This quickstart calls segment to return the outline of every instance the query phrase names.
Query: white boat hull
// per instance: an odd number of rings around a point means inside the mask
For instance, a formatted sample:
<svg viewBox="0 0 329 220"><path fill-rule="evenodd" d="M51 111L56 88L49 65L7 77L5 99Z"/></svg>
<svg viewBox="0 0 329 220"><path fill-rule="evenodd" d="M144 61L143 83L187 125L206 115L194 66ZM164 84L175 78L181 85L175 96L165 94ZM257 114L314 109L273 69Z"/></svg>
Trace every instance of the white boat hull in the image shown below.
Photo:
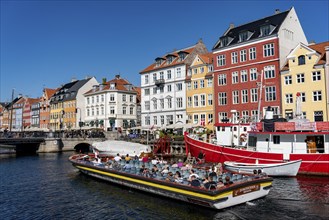
<svg viewBox="0 0 329 220"><path fill-rule="evenodd" d="M283 163L267 164L256 164L246 163L228 162L230 161L224 162L224 166L226 170L238 173L243 173L252 174L256 169L256 171L260 170L270 176L296 176L300 167L302 160L298 160L296 161L292 161Z"/></svg>

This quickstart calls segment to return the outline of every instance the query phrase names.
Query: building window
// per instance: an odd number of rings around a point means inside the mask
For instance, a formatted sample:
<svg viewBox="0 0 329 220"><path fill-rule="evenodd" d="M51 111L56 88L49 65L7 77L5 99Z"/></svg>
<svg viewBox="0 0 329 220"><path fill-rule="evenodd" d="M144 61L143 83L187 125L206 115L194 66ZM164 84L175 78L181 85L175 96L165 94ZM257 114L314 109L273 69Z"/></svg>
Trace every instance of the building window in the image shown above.
<svg viewBox="0 0 329 220"><path fill-rule="evenodd" d="M171 85L167 85L167 92L171 92L172 90L172 89Z"/></svg>
<svg viewBox="0 0 329 220"><path fill-rule="evenodd" d="M125 102L126 102L126 95L122 95L122 101Z"/></svg>
<svg viewBox="0 0 329 220"><path fill-rule="evenodd" d="M202 78L200 81L200 88L204 88L204 80Z"/></svg>
<svg viewBox="0 0 329 220"><path fill-rule="evenodd" d="M104 95L101 95L101 102L104 102Z"/></svg>
<svg viewBox="0 0 329 220"><path fill-rule="evenodd" d="M321 75L320 71L315 71L317 72L312 72L312 77L313 81L320 81L321 79Z"/></svg>
<svg viewBox="0 0 329 220"><path fill-rule="evenodd" d="M122 111L123 115L126 115L127 113L127 107L123 106Z"/></svg>
<svg viewBox="0 0 329 220"><path fill-rule="evenodd" d="M217 66L222 66L226 65L226 59L225 55L218 55L217 58Z"/></svg>
<svg viewBox="0 0 329 220"><path fill-rule="evenodd" d="M227 105L227 93L225 92L222 92L218 93L218 105Z"/></svg>
<svg viewBox="0 0 329 220"><path fill-rule="evenodd" d="M167 101L168 107L170 110L172 107L172 98L168 98L168 103Z"/></svg>
<svg viewBox="0 0 329 220"><path fill-rule="evenodd" d="M240 74L241 74L241 82L247 82L248 78L247 71L246 70L242 70Z"/></svg>
<svg viewBox="0 0 329 220"><path fill-rule="evenodd" d="M154 83L157 79L157 74L155 73L153 73L153 81Z"/></svg>
<svg viewBox="0 0 329 220"><path fill-rule="evenodd" d="M199 122L198 116L200 116L198 114L194 114L193 117L193 122L194 124L198 124Z"/></svg>
<svg viewBox="0 0 329 220"><path fill-rule="evenodd" d="M306 97L305 92L300 92L300 97L302 102L306 102Z"/></svg>
<svg viewBox="0 0 329 220"><path fill-rule="evenodd" d="M130 115L133 115L134 111L134 107L130 107Z"/></svg>
<svg viewBox="0 0 329 220"><path fill-rule="evenodd" d="M318 101L322 101L322 92L320 91L313 91L313 101L316 101L314 102Z"/></svg>
<svg viewBox="0 0 329 220"><path fill-rule="evenodd" d="M232 52L231 54L231 58L232 64L234 64L238 62L238 56L237 52Z"/></svg>
<svg viewBox="0 0 329 220"><path fill-rule="evenodd" d="M97 94L96 99L96 103L99 103L99 96Z"/></svg>
<svg viewBox="0 0 329 220"><path fill-rule="evenodd" d="M228 115L227 112L219 112L218 115L219 121L222 121L224 119L228 119Z"/></svg>
<svg viewBox="0 0 329 220"><path fill-rule="evenodd" d="M305 65L305 57L306 56L302 55L298 57L298 65Z"/></svg>
<svg viewBox="0 0 329 220"><path fill-rule="evenodd" d="M150 125L150 116L146 116L145 119L145 125Z"/></svg>
<svg viewBox="0 0 329 220"><path fill-rule="evenodd" d="M264 57L273 56L274 56L274 45L272 42L271 44L267 44L263 46L263 51Z"/></svg>
<svg viewBox="0 0 329 220"><path fill-rule="evenodd" d="M115 101L115 97L114 94L110 94L110 101L113 102Z"/></svg>
<svg viewBox="0 0 329 220"><path fill-rule="evenodd" d="M110 106L110 114L113 115L115 114L115 110L114 106Z"/></svg>
<svg viewBox="0 0 329 220"><path fill-rule="evenodd" d="M207 87L212 87L213 83L213 80L211 79L207 79Z"/></svg>
<svg viewBox="0 0 329 220"><path fill-rule="evenodd" d="M198 88L198 83L199 82L195 81L193 83L193 88L196 89Z"/></svg>
<svg viewBox="0 0 329 220"><path fill-rule="evenodd" d="M253 103L258 102L258 88L252 88L251 91L251 102Z"/></svg>
<svg viewBox="0 0 329 220"><path fill-rule="evenodd" d="M159 89L160 93L164 93L164 86L160 86Z"/></svg>
<svg viewBox="0 0 329 220"><path fill-rule="evenodd" d="M242 90L241 93L242 99L242 103L248 103L248 90L244 89L246 90Z"/></svg>
<svg viewBox="0 0 329 220"><path fill-rule="evenodd" d="M104 115L104 108L105 107L101 106L101 115Z"/></svg>
<svg viewBox="0 0 329 220"><path fill-rule="evenodd" d="M177 108L182 108L183 106L183 100L180 96L180 98L177 98Z"/></svg>
<svg viewBox="0 0 329 220"><path fill-rule="evenodd" d="M275 66L273 65L271 66L265 66L264 69L265 79L275 78Z"/></svg>
<svg viewBox="0 0 329 220"><path fill-rule="evenodd" d="M305 78L304 73L300 73L302 74L297 74L297 78L295 79L297 79L297 83L304 83L305 82Z"/></svg>
<svg viewBox="0 0 329 220"><path fill-rule="evenodd" d="M219 74L218 77L218 85L226 85L227 84L226 75L227 74Z"/></svg>
<svg viewBox="0 0 329 220"><path fill-rule="evenodd" d="M198 99L198 95L194 95L193 97L194 103L194 107L198 107L199 106Z"/></svg>
<svg viewBox="0 0 329 220"><path fill-rule="evenodd" d="M92 97L92 103L94 103L94 97Z"/></svg>
<svg viewBox="0 0 329 220"><path fill-rule="evenodd" d="M285 97L286 104L290 104L293 103L293 94L286 94Z"/></svg>
<svg viewBox="0 0 329 220"><path fill-rule="evenodd" d="M160 72L160 79L162 79L163 81L164 77L164 73L162 72Z"/></svg>
<svg viewBox="0 0 329 220"><path fill-rule="evenodd" d="M177 91L182 91L182 83L177 83L176 86Z"/></svg>
<svg viewBox="0 0 329 220"><path fill-rule="evenodd" d="M166 118L167 124L172 124L173 122L173 115L167 115Z"/></svg>
<svg viewBox="0 0 329 220"><path fill-rule="evenodd" d="M157 94L157 87L154 87L153 90L153 94Z"/></svg>
<svg viewBox="0 0 329 220"><path fill-rule="evenodd" d="M157 100L155 100L157 99L153 100L153 109L156 110L157 110Z"/></svg>
<svg viewBox="0 0 329 220"><path fill-rule="evenodd" d="M171 77L171 70L168 70L167 73L167 79L171 79L172 75Z"/></svg>
<svg viewBox="0 0 329 220"><path fill-rule="evenodd" d="M244 31L244 32L239 33L239 42L242 42L247 40L248 38L248 31Z"/></svg>
<svg viewBox="0 0 329 220"><path fill-rule="evenodd" d="M87 116L90 116L90 109L87 109Z"/></svg>
<svg viewBox="0 0 329 220"><path fill-rule="evenodd" d="M208 114L208 124L213 122L213 114Z"/></svg>
<svg viewBox="0 0 329 220"><path fill-rule="evenodd" d="M145 75L144 79L144 83L147 84L149 83L149 75Z"/></svg>
<svg viewBox="0 0 329 220"><path fill-rule="evenodd" d="M241 50L240 53L240 62L245 62L246 60L247 55L246 54L246 50Z"/></svg>
<svg viewBox="0 0 329 220"><path fill-rule="evenodd" d="M200 97L200 102L201 106L205 106L206 104L206 99L204 94L201 94Z"/></svg>
<svg viewBox="0 0 329 220"><path fill-rule="evenodd" d="M160 121L161 125L164 125L164 116L162 114L160 117Z"/></svg>
<svg viewBox="0 0 329 220"><path fill-rule="evenodd" d="M150 110L150 101L145 101L145 110Z"/></svg>
<svg viewBox="0 0 329 220"><path fill-rule="evenodd" d="M208 104L210 107L213 103L213 95L212 94L208 94Z"/></svg>
<svg viewBox="0 0 329 220"><path fill-rule="evenodd" d="M270 34L271 30L271 26L269 25L265 25L261 27L260 30L260 36L266 36Z"/></svg>
<svg viewBox="0 0 329 220"><path fill-rule="evenodd" d="M176 71L177 78L180 78L181 76L181 68L177 68Z"/></svg>
<svg viewBox="0 0 329 220"><path fill-rule="evenodd" d="M314 121L323 121L323 111L314 111Z"/></svg>
<svg viewBox="0 0 329 220"><path fill-rule="evenodd" d="M193 71L194 74L197 74L198 73L198 69L196 68L194 68Z"/></svg>
<svg viewBox="0 0 329 220"><path fill-rule="evenodd" d="M290 75L291 76L286 76L284 77L285 83L285 85L291 85L292 83L292 76Z"/></svg>
<svg viewBox="0 0 329 220"><path fill-rule="evenodd" d="M239 91L236 90L232 92L232 100L233 98L232 102L233 100L233 104L239 104Z"/></svg>
<svg viewBox="0 0 329 220"><path fill-rule="evenodd" d="M134 99L133 95L130 95L130 102L133 102L134 100Z"/></svg>
<svg viewBox="0 0 329 220"><path fill-rule="evenodd" d="M236 71L232 73L232 84L237 84L239 82L238 73L237 71Z"/></svg>
<svg viewBox="0 0 329 220"><path fill-rule="evenodd" d="M156 125L157 125L157 116L153 116L153 124Z"/></svg>
<svg viewBox="0 0 329 220"><path fill-rule="evenodd" d="M200 69L200 73L204 73L204 67L201 67Z"/></svg>
<svg viewBox="0 0 329 220"><path fill-rule="evenodd" d="M187 103L188 107L192 107L192 97L189 96L187 99L189 101Z"/></svg>
<svg viewBox="0 0 329 220"><path fill-rule="evenodd" d="M88 96L87 100L87 104L90 104L90 98Z"/></svg>
<svg viewBox="0 0 329 220"><path fill-rule="evenodd" d="M252 48L250 48L249 51L249 60L255 60L256 58L256 48L254 47Z"/></svg>
<svg viewBox="0 0 329 220"><path fill-rule="evenodd" d="M269 86L265 88L265 101L275 101L276 99L276 87L274 86Z"/></svg>
<svg viewBox="0 0 329 220"><path fill-rule="evenodd" d="M256 81L257 79L257 69L256 68L252 68L251 70L250 68L250 81Z"/></svg>
<svg viewBox="0 0 329 220"><path fill-rule="evenodd" d="M160 99L160 108L163 109L164 109L164 99Z"/></svg>

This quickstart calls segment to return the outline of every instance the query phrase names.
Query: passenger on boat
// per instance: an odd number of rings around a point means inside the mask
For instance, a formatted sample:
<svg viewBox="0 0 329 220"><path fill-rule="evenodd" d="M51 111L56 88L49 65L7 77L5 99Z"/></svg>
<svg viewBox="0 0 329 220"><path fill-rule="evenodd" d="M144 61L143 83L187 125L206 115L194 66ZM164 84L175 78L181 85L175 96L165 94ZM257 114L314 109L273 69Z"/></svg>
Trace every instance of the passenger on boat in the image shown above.
<svg viewBox="0 0 329 220"><path fill-rule="evenodd" d="M156 174L158 172L158 168L157 165L153 165L152 172L152 174Z"/></svg>
<svg viewBox="0 0 329 220"><path fill-rule="evenodd" d="M223 164L219 163L215 166L215 171L217 174L217 176L222 175L223 171L222 165Z"/></svg>
<svg viewBox="0 0 329 220"><path fill-rule="evenodd" d="M169 170L167 177L166 176L166 181L174 182L175 180L173 173L170 171Z"/></svg>
<svg viewBox="0 0 329 220"><path fill-rule="evenodd" d="M159 164L159 159L156 157L154 157L151 161L152 164L154 165Z"/></svg>
<svg viewBox="0 0 329 220"><path fill-rule="evenodd" d="M209 175L208 180L204 185L204 188L209 190L213 190L217 188L217 183L214 181L212 176L210 176Z"/></svg>
<svg viewBox="0 0 329 220"><path fill-rule="evenodd" d="M191 180L189 181L189 185L195 187L200 187L201 185L199 180L193 175L192 177L191 175Z"/></svg>
<svg viewBox="0 0 329 220"><path fill-rule="evenodd" d="M181 168L184 166L183 160L182 162L182 159L179 159L177 165L180 169Z"/></svg>
<svg viewBox="0 0 329 220"><path fill-rule="evenodd" d="M189 181L191 181L193 176L196 176L194 177L198 179L199 177L199 175L195 173L195 172L192 168L190 171Z"/></svg>
<svg viewBox="0 0 329 220"><path fill-rule="evenodd" d="M213 179L213 177L217 177L217 173L215 171L215 167L213 166L210 171L209 176L211 176Z"/></svg>
<svg viewBox="0 0 329 220"><path fill-rule="evenodd" d="M128 155L130 154L126 154L125 161L130 161L131 159L132 158Z"/></svg>
<svg viewBox="0 0 329 220"><path fill-rule="evenodd" d="M174 177L174 181L178 183L183 183L183 179L180 172L178 171L177 170Z"/></svg>
<svg viewBox="0 0 329 220"><path fill-rule="evenodd" d="M234 183L230 180L230 176L227 175L225 178L225 182L224 185L228 185Z"/></svg>
<svg viewBox="0 0 329 220"><path fill-rule="evenodd" d="M119 153L116 154L118 155L114 157L114 160L117 162L121 161L121 158Z"/></svg>
<svg viewBox="0 0 329 220"><path fill-rule="evenodd" d="M164 166L161 172L161 174L168 174L169 170L168 166L166 166L168 165Z"/></svg>
<svg viewBox="0 0 329 220"><path fill-rule="evenodd" d="M140 169L140 174L143 174L145 170L146 169L144 164L143 164Z"/></svg>
<svg viewBox="0 0 329 220"><path fill-rule="evenodd" d="M123 167L124 170L127 170L131 169L132 165L128 162L130 161L126 161L126 163Z"/></svg>
<svg viewBox="0 0 329 220"><path fill-rule="evenodd" d="M149 161L149 158L146 154L144 157L143 155L142 162L145 163Z"/></svg>

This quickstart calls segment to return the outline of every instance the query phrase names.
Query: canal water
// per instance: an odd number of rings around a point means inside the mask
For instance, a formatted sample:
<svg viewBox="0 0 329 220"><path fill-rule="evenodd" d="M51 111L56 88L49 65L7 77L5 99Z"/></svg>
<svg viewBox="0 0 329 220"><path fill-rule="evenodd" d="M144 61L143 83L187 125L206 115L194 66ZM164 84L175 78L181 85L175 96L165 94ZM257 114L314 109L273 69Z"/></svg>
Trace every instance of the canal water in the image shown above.
<svg viewBox="0 0 329 220"><path fill-rule="evenodd" d="M264 219L268 220L275 219L329 219L329 178L321 177L275 178L271 192L267 197L223 210L214 210L188 204L156 196L109 183L86 176L80 173L69 163L68 158L72 152L57 154L43 154L30 156L10 157L0 158L0 220L13 219L101 219L168 219L172 220L177 219L221 219L225 220L252 219Z"/></svg>

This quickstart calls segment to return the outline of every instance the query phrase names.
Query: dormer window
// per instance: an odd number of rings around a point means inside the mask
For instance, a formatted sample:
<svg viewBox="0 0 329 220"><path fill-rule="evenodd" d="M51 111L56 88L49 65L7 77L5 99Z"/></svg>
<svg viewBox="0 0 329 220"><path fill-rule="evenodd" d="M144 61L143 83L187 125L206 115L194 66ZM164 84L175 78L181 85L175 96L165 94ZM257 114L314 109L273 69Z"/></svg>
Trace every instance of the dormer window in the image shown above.
<svg viewBox="0 0 329 220"><path fill-rule="evenodd" d="M186 55L185 53L179 53L179 60L182 61L185 59Z"/></svg>
<svg viewBox="0 0 329 220"><path fill-rule="evenodd" d="M305 63L305 57L306 56L302 55L298 57L298 65L304 65Z"/></svg>
<svg viewBox="0 0 329 220"><path fill-rule="evenodd" d="M260 36L266 36L271 34L275 27L276 26L270 25L263 25L265 26L261 26L260 29Z"/></svg>
<svg viewBox="0 0 329 220"><path fill-rule="evenodd" d="M247 41L250 37L252 34L252 32L248 31L244 31L240 33L239 34L239 42Z"/></svg>
<svg viewBox="0 0 329 220"><path fill-rule="evenodd" d="M168 56L167 59L167 64L171 64L173 61L173 56Z"/></svg>
<svg viewBox="0 0 329 220"><path fill-rule="evenodd" d="M111 90L115 89L115 83L111 83L110 85L110 89L113 89Z"/></svg>
<svg viewBox="0 0 329 220"><path fill-rule="evenodd" d="M158 67L162 64L163 58L158 57L158 58L155 59L156 63L156 67Z"/></svg>
<svg viewBox="0 0 329 220"><path fill-rule="evenodd" d="M228 37L225 37L221 39L220 42L222 47L227 46L228 45L228 41L229 41Z"/></svg>

